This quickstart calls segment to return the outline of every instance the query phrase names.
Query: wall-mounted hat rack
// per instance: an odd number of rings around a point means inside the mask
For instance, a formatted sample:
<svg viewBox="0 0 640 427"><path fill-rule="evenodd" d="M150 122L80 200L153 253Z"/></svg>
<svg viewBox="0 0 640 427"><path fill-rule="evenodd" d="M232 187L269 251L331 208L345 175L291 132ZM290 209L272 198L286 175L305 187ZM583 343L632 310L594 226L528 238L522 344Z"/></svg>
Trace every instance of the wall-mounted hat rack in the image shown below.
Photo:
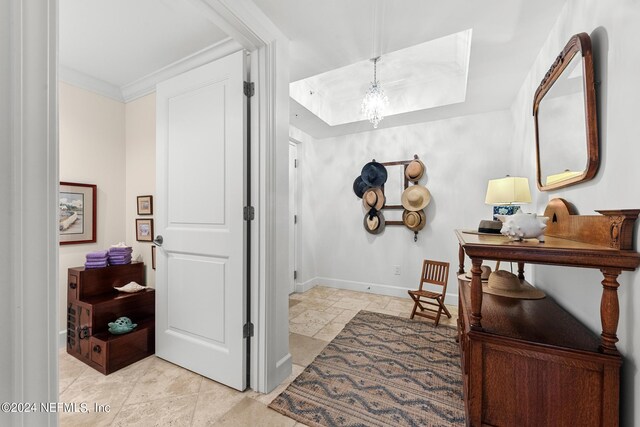
<svg viewBox="0 0 640 427"><path fill-rule="evenodd" d="M418 232L426 225L426 218L424 209L429 203L431 196L427 188L419 185L419 180L424 176L426 168L416 153L412 159L386 162L378 162L374 159L363 167L361 175L354 180L353 189L356 195L363 200L364 207L369 211L365 216L364 223L365 230L372 234L379 234L388 225L405 226L414 232L414 241L417 241ZM391 205L386 204L385 184L388 176L387 167L402 166L402 191L400 195L401 204ZM402 211L402 220L392 220L386 221L383 213L383 209L398 210Z"/></svg>

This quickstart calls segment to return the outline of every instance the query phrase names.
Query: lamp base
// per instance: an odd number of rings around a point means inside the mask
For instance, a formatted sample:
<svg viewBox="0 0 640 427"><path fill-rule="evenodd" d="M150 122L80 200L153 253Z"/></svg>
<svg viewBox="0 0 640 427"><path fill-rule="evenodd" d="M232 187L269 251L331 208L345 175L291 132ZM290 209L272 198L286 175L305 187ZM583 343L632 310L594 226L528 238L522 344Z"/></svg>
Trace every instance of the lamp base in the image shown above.
<svg viewBox="0 0 640 427"><path fill-rule="evenodd" d="M495 205L497 206L493 206L493 219L497 221L497 216L495 215L512 215L519 211L521 206L517 205L503 205L499 206Z"/></svg>

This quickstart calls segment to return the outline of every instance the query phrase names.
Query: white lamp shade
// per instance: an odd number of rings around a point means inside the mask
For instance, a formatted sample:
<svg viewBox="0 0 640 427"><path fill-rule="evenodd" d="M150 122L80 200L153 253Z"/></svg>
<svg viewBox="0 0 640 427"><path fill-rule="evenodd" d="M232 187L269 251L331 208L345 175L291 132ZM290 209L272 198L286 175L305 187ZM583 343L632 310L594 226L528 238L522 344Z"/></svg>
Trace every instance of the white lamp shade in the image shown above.
<svg viewBox="0 0 640 427"><path fill-rule="evenodd" d="M531 194L529 188L528 178L524 177L511 177L507 176L507 177L497 179L493 179L488 182L485 203L491 205L499 205L522 204L531 202Z"/></svg>

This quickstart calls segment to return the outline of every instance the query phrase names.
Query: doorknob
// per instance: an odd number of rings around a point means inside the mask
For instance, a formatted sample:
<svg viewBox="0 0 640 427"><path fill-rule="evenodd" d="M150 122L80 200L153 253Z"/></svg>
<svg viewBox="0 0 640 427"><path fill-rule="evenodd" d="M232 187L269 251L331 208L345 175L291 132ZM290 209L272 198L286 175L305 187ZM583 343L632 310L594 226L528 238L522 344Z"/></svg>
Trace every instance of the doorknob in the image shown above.
<svg viewBox="0 0 640 427"><path fill-rule="evenodd" d="M162 246L163 242L163 236L159 235L154 239L153 243L158 246Z"/></svg>

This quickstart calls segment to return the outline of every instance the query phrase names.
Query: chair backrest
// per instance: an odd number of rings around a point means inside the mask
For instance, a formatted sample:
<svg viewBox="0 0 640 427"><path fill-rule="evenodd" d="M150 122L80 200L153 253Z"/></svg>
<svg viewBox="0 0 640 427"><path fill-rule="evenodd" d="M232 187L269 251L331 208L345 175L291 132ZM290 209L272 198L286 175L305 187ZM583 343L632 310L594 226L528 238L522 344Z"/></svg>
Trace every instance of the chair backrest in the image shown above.
<svg viewBox="0 0 640 427"><path fill-rule="evenodd" d="M446 293L449 271L449 262L444 262L428 260L424 259L420 284L420 290L422 290L424 283L441 286L443 287L442 294Z"/></svg>

